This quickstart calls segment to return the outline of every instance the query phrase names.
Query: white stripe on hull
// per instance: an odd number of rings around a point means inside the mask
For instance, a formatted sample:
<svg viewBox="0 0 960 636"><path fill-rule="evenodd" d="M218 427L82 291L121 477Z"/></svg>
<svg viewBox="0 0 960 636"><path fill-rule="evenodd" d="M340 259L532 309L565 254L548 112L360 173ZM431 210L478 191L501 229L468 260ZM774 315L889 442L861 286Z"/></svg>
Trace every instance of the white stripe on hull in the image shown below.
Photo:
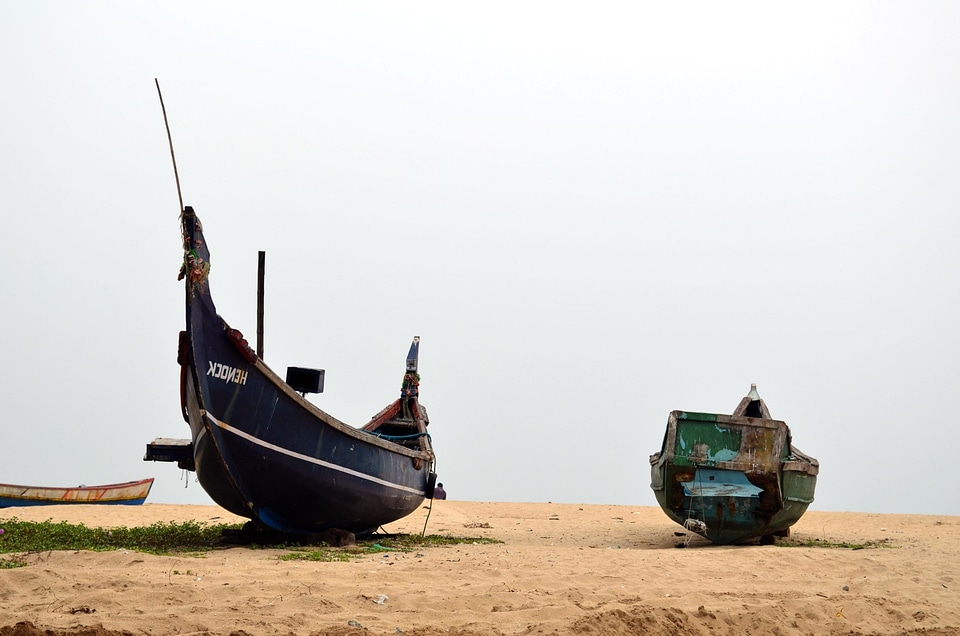
<svg viewBox="0 0 960 636"><path fill-rule="evenodd" d="M244 439L256 445L288 456L303 461L317 465L375 483L420 496L425 496L425 491L394 483L332 463L316 458L298 453L270 443L266 442L217 419L208 412L204 413L217 427Z"/></svg>

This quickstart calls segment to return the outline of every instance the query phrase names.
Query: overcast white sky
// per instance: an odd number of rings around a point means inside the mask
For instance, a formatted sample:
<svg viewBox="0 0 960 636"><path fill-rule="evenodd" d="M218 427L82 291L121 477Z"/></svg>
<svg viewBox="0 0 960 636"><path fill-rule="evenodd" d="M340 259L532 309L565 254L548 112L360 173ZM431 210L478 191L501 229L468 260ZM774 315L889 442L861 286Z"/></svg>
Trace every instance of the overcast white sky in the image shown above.
<svg viewBox="0 0 960 636"><path fill-rule="evenodd" d="M327 390L314 401L341 420L360 425L397 395L411 336L421 335L422 400L429 410L440 478L453 499L654 505L647 456L659 450L668 413L675 409L729 413L755 381L774 416L790 424L797 447L822 462L814 510L960 515L956 465L960 338L960 5L954 2L661 3L453 2L94 2L5 2L0 9L0 193L3 218L3 378L0 482L58 486L157 477L151 502L210 503L199 485L172 465L142 462L147 441L189 435L179 414L177 332L184 327L177 195L154 77L160 81L172 130L184 199L202 218L212 254L211 288L222 316L255 341L257 250L267 251L266 361L282 374L287 365L325 368Z"/></svg>

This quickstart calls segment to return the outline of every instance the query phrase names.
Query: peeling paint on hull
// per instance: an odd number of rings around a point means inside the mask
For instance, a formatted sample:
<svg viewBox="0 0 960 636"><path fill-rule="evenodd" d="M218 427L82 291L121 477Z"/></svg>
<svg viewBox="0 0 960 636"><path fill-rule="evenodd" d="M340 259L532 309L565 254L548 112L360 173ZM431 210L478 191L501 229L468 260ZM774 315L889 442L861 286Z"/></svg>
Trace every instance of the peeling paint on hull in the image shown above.
<svg viewBox="0 0 960 636"><path fill-rule="evenodd" d="M659 504L669 518L718 544L737 543L788 535L790 527L798 521L813 500L819 466L817 460L802 453L792 445L790 430L784 421L774 420L753 387L749 396L743 399L733 415L675 411L670 414L661 450L650 457L652 488Z"/></svg>

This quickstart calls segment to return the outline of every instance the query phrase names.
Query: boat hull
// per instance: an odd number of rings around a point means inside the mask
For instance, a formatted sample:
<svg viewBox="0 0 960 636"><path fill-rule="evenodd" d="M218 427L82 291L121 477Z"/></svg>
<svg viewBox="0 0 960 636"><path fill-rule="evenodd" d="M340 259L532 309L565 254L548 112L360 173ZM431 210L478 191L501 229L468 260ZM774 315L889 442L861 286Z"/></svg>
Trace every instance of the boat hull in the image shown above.
<svg viewBox="0 0 960 636"><path fill-rule="evenodd" d="M659 505L672 520L718 544L740 543L786 535L813 502L819 463L792 447L789 429L784 422L772 419L675 411L670 414L662 450L651 457L651 485Z"/></svg>
<svg viewBox="0 0 960 636"><path fill-rule="evenodd" d="M0 508L5 507L82 504L125 505L139 505L145 502L155 479L150 479L103 485L59 488L55 487L37 487L8 484L0 484Z"/></svg>
<svg viewBox="0 0 960 636"><path fill-rule="evenodd" d="M318 532L334 528L362 534L410 514L425 500L433 486L433 456L423 420L414 417L412 441L397 444L373 432L354 428L320 410L275 374L216 312L205 277L187 275L187 328L182 345L184 415L190 425L194 464L200 484L216 503L237 515L247 517L263 529L292 533ZM208 263L209 255L198 223L191 212L184 217L185 239L195 251L195 257ZM408 399L407 406L420 413L416 397Z"/></svg>

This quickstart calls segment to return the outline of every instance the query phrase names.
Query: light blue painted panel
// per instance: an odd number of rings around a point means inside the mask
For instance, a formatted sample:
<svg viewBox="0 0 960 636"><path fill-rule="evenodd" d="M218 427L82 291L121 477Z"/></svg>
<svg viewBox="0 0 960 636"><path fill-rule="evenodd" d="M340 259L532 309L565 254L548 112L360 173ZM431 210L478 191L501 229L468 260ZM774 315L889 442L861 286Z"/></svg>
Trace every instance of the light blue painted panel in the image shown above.
<svg viewBox="0 0 960 636"><path fill-rule="evenodd" d="M686 494L690 496L717 497L758 497L758 493L763 490L749 482L745 474L739 471L722 470L706 468L698 468L692 481L682 483Z"/></svg>

